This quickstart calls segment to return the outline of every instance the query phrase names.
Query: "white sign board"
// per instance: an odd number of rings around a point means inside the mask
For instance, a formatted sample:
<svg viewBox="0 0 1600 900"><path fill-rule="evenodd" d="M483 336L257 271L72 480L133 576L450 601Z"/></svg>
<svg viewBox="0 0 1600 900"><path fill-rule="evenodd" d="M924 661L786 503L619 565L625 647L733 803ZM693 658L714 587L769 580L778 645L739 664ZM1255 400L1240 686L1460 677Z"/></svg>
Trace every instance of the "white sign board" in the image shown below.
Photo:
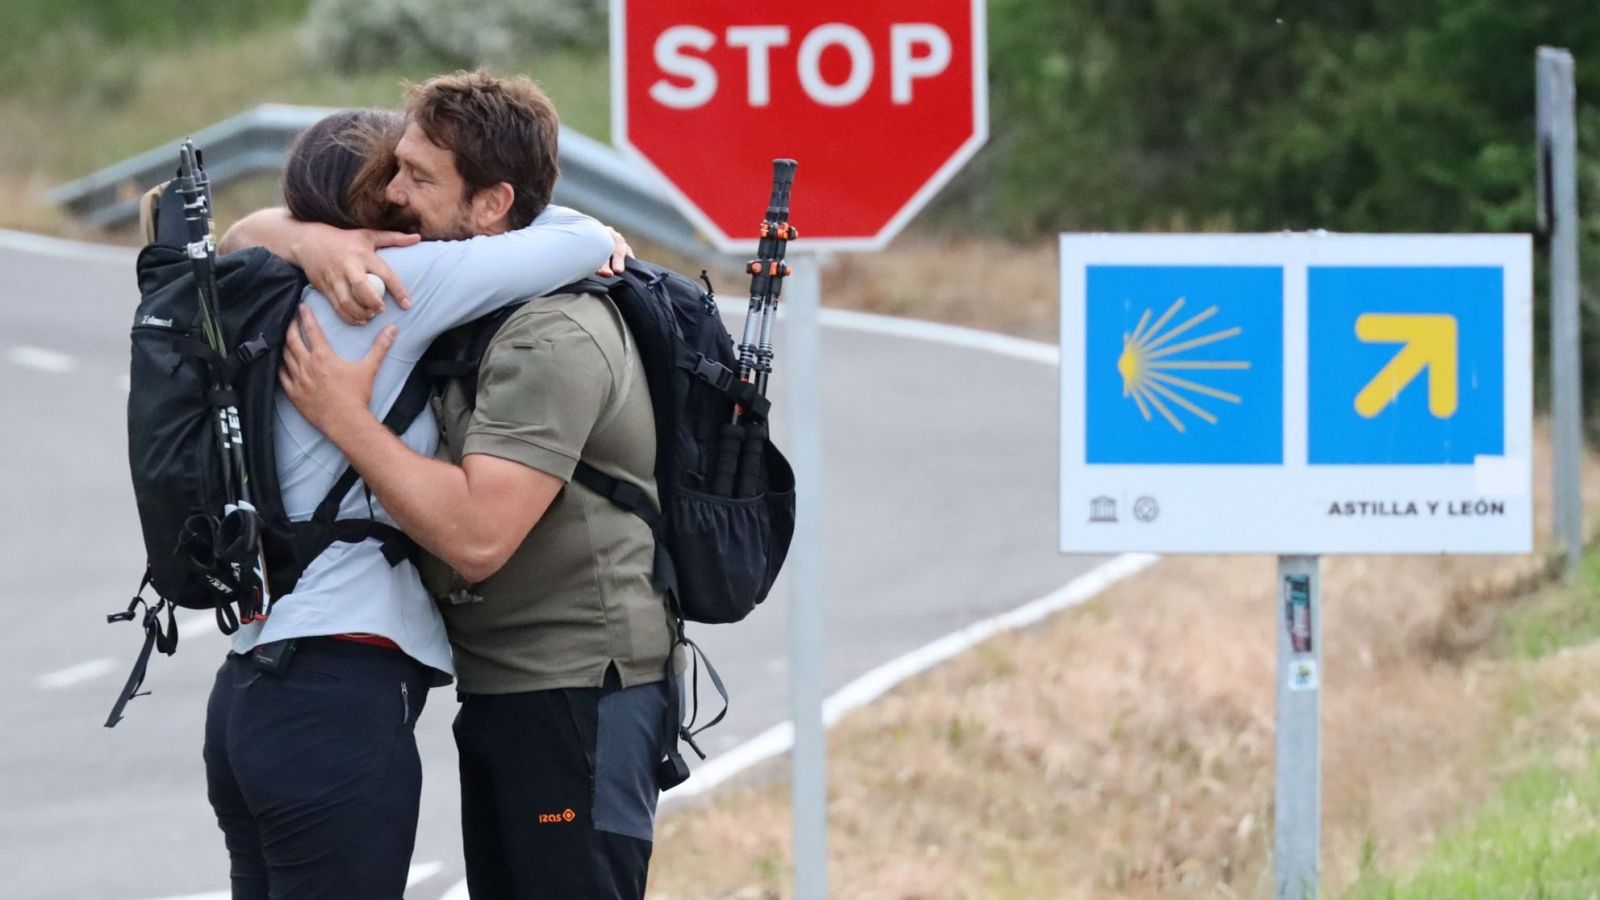
<svg viewBox="0 0 1600 900"><path fill-rule="evenodd" d="M1531 241L1526 235L1284 235L1064 235L1061 239L1061 548L1063 552L1437 553L1522 553L1531 550Z"/></svg>

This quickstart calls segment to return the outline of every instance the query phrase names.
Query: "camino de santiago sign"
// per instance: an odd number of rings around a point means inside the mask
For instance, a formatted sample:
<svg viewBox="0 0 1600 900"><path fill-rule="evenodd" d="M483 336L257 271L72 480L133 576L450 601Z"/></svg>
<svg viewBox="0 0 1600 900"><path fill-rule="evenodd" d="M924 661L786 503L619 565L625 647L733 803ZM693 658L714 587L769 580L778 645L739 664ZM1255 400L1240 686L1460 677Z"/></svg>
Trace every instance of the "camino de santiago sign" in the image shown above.
<svg viewBox="0 0 1600 900"><path fill-rule="evenodd" d="M1527 552L1531 547L1531 244L1526 236L1282 235L1066 235L1061 238L1062 366L1061 548L1064 552L1465 553Z"/></svg>

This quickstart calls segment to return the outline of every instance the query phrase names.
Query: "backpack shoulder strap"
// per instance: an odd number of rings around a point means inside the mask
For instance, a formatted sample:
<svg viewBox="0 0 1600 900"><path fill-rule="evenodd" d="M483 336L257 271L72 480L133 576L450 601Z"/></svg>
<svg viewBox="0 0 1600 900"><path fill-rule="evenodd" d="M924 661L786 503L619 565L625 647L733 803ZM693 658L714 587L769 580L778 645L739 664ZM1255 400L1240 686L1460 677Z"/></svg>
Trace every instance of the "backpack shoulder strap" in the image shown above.
<svg viewBox="0 0 1600 900"><path fill-rule="evenodd" d="M469 410L476 407L478 374L482 361L494 339L504 325L528 301L523 301L506 306L470 322L463 324L439 337L430 347L417 368L423 371L428 379L430 392L435 386L442 388L450 382L457 382L464 393Z"/></svg>
<svg viewBox="0 0 1600 900"><path fill-rule="evenodd" d="M307 564L334 542L359 542L370 537L378 539L391 566L416 555L417 544L398 529L370 519L338 519L338 513L344 499L359 479L359 473L348 463L315 511L309 523L299 523L296 530L302 559ZM402 434L415 420L428 403L433 380L421 363L412 369L396 400L382 422L393 434Z"/></svg>

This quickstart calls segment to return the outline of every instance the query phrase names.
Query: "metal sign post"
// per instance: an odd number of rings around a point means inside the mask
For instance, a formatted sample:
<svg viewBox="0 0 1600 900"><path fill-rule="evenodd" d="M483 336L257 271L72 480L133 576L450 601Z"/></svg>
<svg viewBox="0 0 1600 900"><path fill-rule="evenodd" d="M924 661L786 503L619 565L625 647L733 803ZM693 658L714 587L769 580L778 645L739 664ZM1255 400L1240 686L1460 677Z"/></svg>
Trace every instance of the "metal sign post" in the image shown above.
<svg viewBox="0 0 1600 900"><path fill-rule="evenodd" d="M1574 60L1567 50L1541 46L1537 54L1538 183L1539 228L1550 239L1550 311L1552 402L1555 461L1554 472L1555 530L1566 551L1566 574L1571 577L1580 563L1583 545L1580 457L1582 453L1581 350L1579 295Z"/></svg>
<svg viewBox="0 0 1600 900"><path fill-rule="evenodd" d="M784 326L785 354L792 377L788 378L789 455L796 478L796 524L786 564L789 581L790 625L789 673L794 743L792 789L795 865L795 897L799 900L823 900L827 893L826 738L822 711L826 684L824 630L825 615L821 529L823 471L821 462L819 364L820 257L813 253L792 253L788 258L793 270L789 277Z"/></svg>
<svg viewBox="0 0 1600 900"><path fill-rule="evenodd" d="M1321 791L1321 597L1319 556L1282 556L1278 557L1277 642L1275 838L1273 863L1276 900L1315 900L1318 893Z"/></svg>

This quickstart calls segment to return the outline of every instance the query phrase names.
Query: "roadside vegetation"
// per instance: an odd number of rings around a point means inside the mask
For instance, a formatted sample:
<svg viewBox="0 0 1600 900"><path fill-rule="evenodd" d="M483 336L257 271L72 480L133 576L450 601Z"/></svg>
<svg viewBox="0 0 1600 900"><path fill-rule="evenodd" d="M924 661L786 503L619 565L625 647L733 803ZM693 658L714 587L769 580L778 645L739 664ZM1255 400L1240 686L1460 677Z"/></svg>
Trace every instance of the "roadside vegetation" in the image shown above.
<svg viewBox="0 0 1600 900"><path fill-rule="evenodd" d="M846 717L830 733L830 881L838 896L856 898L1259 898L1271 896L1274 683L1274 560L1263 557L1173 557L1037 628L997 637ZM1553 555L1526 557L1330 557L1324 560L1324 896L1358 900L1507 900L1592 897L1600 892L1600 767L1600 553L1591 553L1582 577L1566 588L1553 579ZM664 817L651 882L658 900L783 898L788 890L790 824L785 766L776 762L739 785ZM1590 515L1600 512L1600 457L1585 468ZM1541 547L1548 506L1545 485L1536 485ZM1543 428L1537 436L1536 471L1549 471Z"/></svg>
<svg viewBox="0 0 1600 900"><path fill-rule="evenodd" d="M1383 867L1367 864L1349 895L1352 900L1432 900L1436 898L1590 898L1600 891L1600 753L1596 748L1600 695L1593 686L1600 669L1600 551L1591 550L1578 577L1569 586L1551 586L1499 615L1496 646L1508 683L1503 709L1490 711L1505 726L1494 760L1504 779L1485 803L1445 828L1437 843L1408 865Z"/></svg>

